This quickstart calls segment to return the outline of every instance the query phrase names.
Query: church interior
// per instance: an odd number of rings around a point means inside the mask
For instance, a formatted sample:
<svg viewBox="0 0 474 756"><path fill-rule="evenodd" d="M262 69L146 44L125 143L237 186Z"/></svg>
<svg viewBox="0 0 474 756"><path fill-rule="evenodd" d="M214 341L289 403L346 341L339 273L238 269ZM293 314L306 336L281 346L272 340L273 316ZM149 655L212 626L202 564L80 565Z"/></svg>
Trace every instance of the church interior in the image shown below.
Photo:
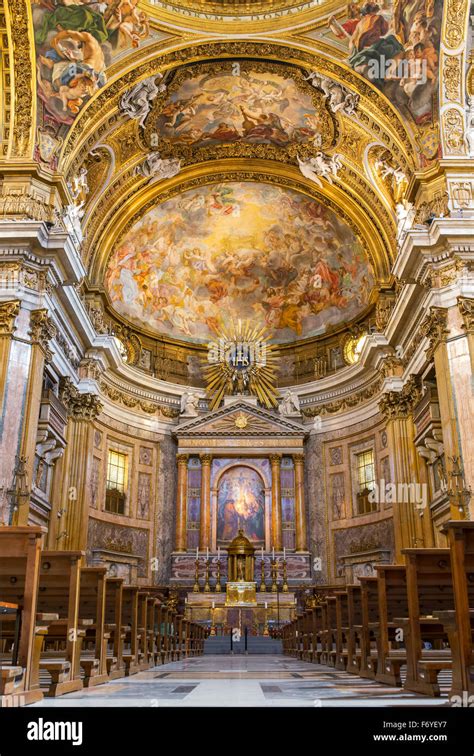
<svg viewBox="0 0 474 756"><path fill-rule="evenodd" d="M121 0L0 0L0 708L53 713L57 707L246 707L445 707L474 705L474 61L470 3L464 0Z"/></svg>

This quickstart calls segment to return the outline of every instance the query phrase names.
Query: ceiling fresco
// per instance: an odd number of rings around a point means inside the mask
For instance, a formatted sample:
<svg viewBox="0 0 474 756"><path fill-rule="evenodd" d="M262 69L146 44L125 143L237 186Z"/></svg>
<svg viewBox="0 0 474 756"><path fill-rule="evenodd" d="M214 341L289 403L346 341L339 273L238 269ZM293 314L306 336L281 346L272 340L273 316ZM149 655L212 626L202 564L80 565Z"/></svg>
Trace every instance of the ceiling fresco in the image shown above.
<svg viewBox="0 0 474 756"><path fill-rule="evenodd" d="M38 140L35 159L55 169L57 154L66 133L80 111L91 97L106 84L108 67L135 49L161 36L151 29L148 14L138 7L138 0L106 0L100 2L40 0L36 3L32 1L32 10L36 49L38 109Z"/></svg>
<svg viewBox="0 0 474 756"><path fill-rule="evenodd" d="M419 141L425 161L438 156L438 143L437 130L432 129L438 122L437 100L440 36L443 6L442 0L383 0L382 2L348 3L346 14L342 17L331 16L325 29L316 30L312 36L338 46L341 58L355 71L359 73L380 89L405 117L410 117L423 135Z"/></svg>
<svg viewBox="0 0 474 756"><path fill-rule="evenodd" d="M168 87L168 92L156 106L147 126L147 132L150 142L152 134L157 134L160 148L189 146L194 149L225 144L272 145L281 148L297 148L305 145L315 147L332 140L334 133L333 120L324 105L322 95L307 83L299 69L268 63L248 63L244 61L230 61L192 67L180 73Z"/></svg>
<svg viewBox="0 0 474 756"><path fill-rule="evenodd" d="M186 191L154 207L132 226L110 257L105 278L106 288L116 311L138 326L180 339L196 341L208 340L230 321L241 318L269 327L275 340L285 342L325 333L328 328L353 319L366 309L374 282L374 274L361 243L351 228L331 211L312 198L284 187L254 182L233 182L207 185Z"/></svg>

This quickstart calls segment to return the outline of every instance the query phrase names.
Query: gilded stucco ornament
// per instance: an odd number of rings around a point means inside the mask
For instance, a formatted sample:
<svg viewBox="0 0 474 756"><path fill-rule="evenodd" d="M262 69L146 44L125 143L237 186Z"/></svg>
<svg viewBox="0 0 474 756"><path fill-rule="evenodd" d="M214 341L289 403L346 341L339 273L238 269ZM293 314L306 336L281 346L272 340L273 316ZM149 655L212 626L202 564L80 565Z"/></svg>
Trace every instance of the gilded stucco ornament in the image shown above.
<svg viewBox="0 0 474 756"><path fill-rule="evenodd" d="M428 314L422 322L420 328L420 333L429 340L429 346L426 352L427 359L432 360L436 349L445 339L448 334L447 323L447 309L440 307L432 307Z"/></svg>
<svg viewBox="0 0 474 756"><path fill-rule="evenodd" d="M20 311L20 300L13 300L0 303L0 336L12 335L15 329L15 320Z"/></svg>
<svg viewBox="0 0 474 756"><path fill-rule="evenodd" d="M15 100L14 123L11 129L11 156L25 158L29 157L32 150L33 126L35 119L35 93L34 89L35 77L33 65L34 46L30 4L25 0L8 0L7 7L7 20L9 37L11 41L11 56L13 63L14 94Z"/></svg>
<svg viewBox="0 0 474 756"><path fill-rule="evenodd" d="M103 404L100 401L99 397L94 394L88 393L81 393L68 377L65 377L60 380L59 398L66 407L70 416L76 420L80 420L91 421L97 418L103 408Z"/></svg>

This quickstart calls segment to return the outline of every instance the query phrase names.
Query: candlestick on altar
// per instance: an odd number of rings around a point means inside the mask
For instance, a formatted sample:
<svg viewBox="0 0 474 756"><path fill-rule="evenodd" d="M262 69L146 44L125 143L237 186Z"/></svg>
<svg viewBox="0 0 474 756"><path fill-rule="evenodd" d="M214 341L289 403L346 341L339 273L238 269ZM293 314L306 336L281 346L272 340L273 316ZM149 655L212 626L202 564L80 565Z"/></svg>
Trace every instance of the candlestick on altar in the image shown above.
<svg viewBox="0 0 474 756"><path fill-rule="evenodd" d="M216 579L215 592L221 592L222 589L221 584L221 563L219 557L217 561Z"/></svg>
<svg viewBox="0 0 474 756"><path fill-rule="evenodd" d="M265 577L265 566L263 554L262 552L261 567L261 576L260 589L259 587L260 592L265 592L266 590Z"/></svg>
<svg viewBox="0 0 474 756"><path fill-rule="evenodd" d="M204 592L209 593L207 592L211 592L209 580L210 572L210 560L206 558L205 567L205 579Z"/></svg>
<svg viewBox="0 0 474 756"><path fill-rule="evenodd" d="M200 559L196 558L195 563L195 580L193 588L193 592L200 592L199 579L199 560Z"/></svg>
<svg viewBox="0 0 474 756"><path fill-rule="evenodd" d="M285 558L283 561L283 579L282 592L288 592L287 573L287 563Z"/></svg>
<svg viewBox="0 0 474 756"><path fill-rule="evenodd" d="M275 559L272 559L271 564L271 581L272 579L271 588L271 592L277 592L278 588L277 587L277 564Z"/></svg>

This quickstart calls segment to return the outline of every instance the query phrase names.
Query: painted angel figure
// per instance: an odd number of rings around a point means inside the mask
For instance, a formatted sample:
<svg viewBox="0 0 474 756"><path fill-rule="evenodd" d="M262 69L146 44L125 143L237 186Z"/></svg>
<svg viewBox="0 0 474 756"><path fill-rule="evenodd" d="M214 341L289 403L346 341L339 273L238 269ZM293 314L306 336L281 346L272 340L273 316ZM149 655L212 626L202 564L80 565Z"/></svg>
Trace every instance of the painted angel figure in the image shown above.
<svg viewBox="0 0 474 756"><path fill-rule="evenodd" d="M342 166L339 154L329 156L320 151L314 158L310 158L306 160L302 160L297 156L299 169L304 176L314 182L317 186L323 186L320 177L327 179L329 183L333 183L333 177L337 176L338 171Z"/></svg>
<svg viewBox="0 0 474 756"><path fill-rule="evenodd" d="M157 80L163 79L163 74L157 74L156 76L152 76L137 84L130 90L123 95L120 101L120 110L131 118L137 120L140 126L143 126L147 116L151 108L152 103L158 94L166 91L166 87L163 83L157 84Z"/></svg>

